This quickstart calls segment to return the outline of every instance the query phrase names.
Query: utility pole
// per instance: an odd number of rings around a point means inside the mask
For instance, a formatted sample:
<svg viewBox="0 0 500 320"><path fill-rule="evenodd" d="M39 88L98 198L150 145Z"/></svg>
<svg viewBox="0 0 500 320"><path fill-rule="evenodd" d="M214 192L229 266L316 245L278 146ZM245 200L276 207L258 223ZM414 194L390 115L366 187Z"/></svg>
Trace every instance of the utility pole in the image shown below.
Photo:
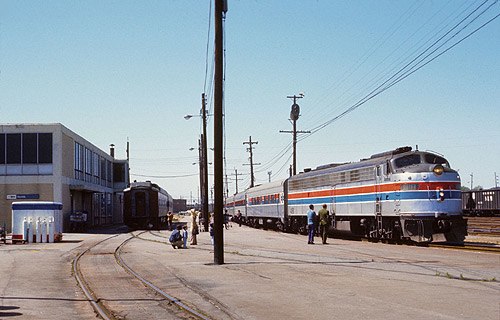
<svg viewBox="0 0 500 320"><path fill-rule="evenodd" d="M236 168L235 169L235 182L236 180L235 187L235 194L239 193L238 192L238 172Z"/></svg>
<svg viewBox="0 0 500 320"><path fill-rule="evenodd" d="M268 172L268 181L270 184L271 180L271 177L272 171L268 171L267 174Z"/></svg>
<svg viewBox="0 0 500 320"><path fill-rule="evenodd" d="M225 193L225 197L226 199L229 195L228 185L229 185L227 174L225 174L225 182L226 188Z"/></svg>
<svg viewBox="0 0 500 320"><path fill-rule="evenodd" d="M223 176L224 172L223 167L223 57L224 53L223 36L223 21L227 8L227 3L223 0L215 0L214 20L215 28L215 45L214 74L214 190L215 195L214 210L214 264L219 265L224 264L223 235L223 224L224 220L223 213L224 202L223 185Z"/></svg>
<svg viewBox="0 0 500 320"><path fill-rule="evenodd" d="M297 170L296 157L297 151L296 153L297 133L310 133L310 131L297 131L296 126L296 122L298 119L300 115L300 108L298 104L296 103L298 99L303 98L305 94L301 93L299 95L287 96L287 98L292 99L293 99L293 103L291 107L290 118L291 122L292 120L293 129L292 131L288 131L280 130L280 133L292 133L293 135L293 175L296 175Z"/></svg>
<svg viewBox="0 0 500 320"><path fill-rule="evenodd" d="M202 187L203 200L202 205L202 215L204 222L204 230L207 231L209 230L209 215L208 192L208 163L207 140L207 132L206 134L207 121L206 106L205 93L202 93L202 117L203 125L202 146L201 144L202 154L203 178L201 187Z"/></svg>
<svg viewBox="0 0 500 320"><path fill-rule="evenodd" d="M204 206L203 204L208 201L208 198L205 198L204 187L204 166L202 142L203 140L203 133L198 141L199 161L198 161L200 176L200 187L199 194L200 210L203 210ZM196 210L198 209L197 207Z"/></svg>
<svg viewBox="0 0 500 320"><path fill-rule="evenodd" d="M258 141L256 141L252 142L251 136L249 136L249 141L243 142L244 145L247 144L250 146L247 149L247 150L250 154L249 158L250 164L250 170L251 172L250 177L251 179L250 188L254 187L254 182L255 180L253 168L254 164L253 161L253 149L252 145L254 144L258 144ZM254 165L259 165L261 163L258 163Z"/></svg>

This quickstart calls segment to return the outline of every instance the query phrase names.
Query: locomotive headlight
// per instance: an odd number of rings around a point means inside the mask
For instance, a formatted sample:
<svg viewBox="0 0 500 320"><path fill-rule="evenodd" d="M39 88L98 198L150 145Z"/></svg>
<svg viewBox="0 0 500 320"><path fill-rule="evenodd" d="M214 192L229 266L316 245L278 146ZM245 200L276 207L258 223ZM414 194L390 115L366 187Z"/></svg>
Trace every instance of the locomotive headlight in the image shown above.
<svg viewBox="0 0 500 320"><path fill-rule="evenodd" d="M438 175L438 176L442 174L444 171L444 167L442 165L438 164L439 165L434 166L433 170L434 174Z"/></svg>
<svg viewBox="0 0 500 320"><path fill-rule="evenodd" d="M444 201L445 199L445 193L443 188L440 188L436 190L436 197L437 201Z"/></svg>

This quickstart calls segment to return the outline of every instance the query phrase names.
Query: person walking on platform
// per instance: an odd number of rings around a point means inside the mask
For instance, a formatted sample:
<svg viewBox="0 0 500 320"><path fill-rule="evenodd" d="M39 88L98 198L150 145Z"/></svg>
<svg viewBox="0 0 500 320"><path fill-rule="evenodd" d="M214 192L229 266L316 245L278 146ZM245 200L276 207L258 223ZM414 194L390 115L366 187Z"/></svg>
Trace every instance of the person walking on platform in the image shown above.
<svg viewBox="0 0 500 320"><path fill-rule="evenodd" d="M319 220L319 225L320 235L322 238L322 242L323 244L327 244L328 232L329 226L328 221L329 223L329 212L327 209L327 205L323 203L322 209L318 210Z"/></svg>
<svg viewBox="0 0 500 320"><path fill-rule="evenodd" d="M309 209L307 213L308 233L308 244L314 244L315 224L316 214L314 210L314 206L311 204L310 206L309 204Z"/></svg>

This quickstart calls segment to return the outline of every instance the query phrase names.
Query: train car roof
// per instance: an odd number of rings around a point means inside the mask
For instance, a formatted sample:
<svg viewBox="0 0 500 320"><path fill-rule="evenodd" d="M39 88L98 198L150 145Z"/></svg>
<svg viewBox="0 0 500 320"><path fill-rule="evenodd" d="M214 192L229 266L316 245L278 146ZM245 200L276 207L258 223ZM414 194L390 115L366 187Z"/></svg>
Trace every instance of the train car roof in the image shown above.
<svg viewBox="0 0 500 320"><path fill-rule="evenodd" d="M285 180L286 179L283 179L275 181L268 183L262 184L249 189L245 190L246 193L253 192L259 192L259 191L273 188L282 186Z"/></svg>
<svg viewBox="0 0 500 320"><path fill-rule="evenodd" d="M124 192L131 191L129 190L136 189L149 189L151 188L159 190L157 191L159 192L166 195L170 197L170 195L166 190L162 188L158 185L155 183L150 182L152 181L147 181L139 182L135 181L135 182L130 183L130 187L124 189Z"/></svg>
<svg viewBox="0 0 500 320"><path fill-rule="evenodd" d="M412 151L412 147L407 146L405 147L401 147L393 150L375 154L366 159L362 159L358 162L340 163L334 163L334 164L318 166L317 168L306 172L301 173L295 176L290 177L289 180L300 179L326 173L346 171L353 170L361 168L374 166L379 165L384 163L388 160L401 156L415 153L424 154L433 154L435 153L424 151L420 151L418 150Z"/></svg>

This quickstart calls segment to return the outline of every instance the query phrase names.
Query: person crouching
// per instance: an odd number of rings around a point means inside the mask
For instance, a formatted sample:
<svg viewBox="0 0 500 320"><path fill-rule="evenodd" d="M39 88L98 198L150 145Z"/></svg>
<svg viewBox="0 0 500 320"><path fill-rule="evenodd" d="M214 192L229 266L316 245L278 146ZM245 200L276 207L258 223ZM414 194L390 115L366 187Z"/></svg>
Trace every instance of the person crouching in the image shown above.
<svg viewBox="0 0 500 320"><path fill-rule="evenodd" d="M171 234L169 238L169 241L174 249L181 248L183 248L183 237L181 233L182 227L181 225L178 225L174 231Z"/></svg>

